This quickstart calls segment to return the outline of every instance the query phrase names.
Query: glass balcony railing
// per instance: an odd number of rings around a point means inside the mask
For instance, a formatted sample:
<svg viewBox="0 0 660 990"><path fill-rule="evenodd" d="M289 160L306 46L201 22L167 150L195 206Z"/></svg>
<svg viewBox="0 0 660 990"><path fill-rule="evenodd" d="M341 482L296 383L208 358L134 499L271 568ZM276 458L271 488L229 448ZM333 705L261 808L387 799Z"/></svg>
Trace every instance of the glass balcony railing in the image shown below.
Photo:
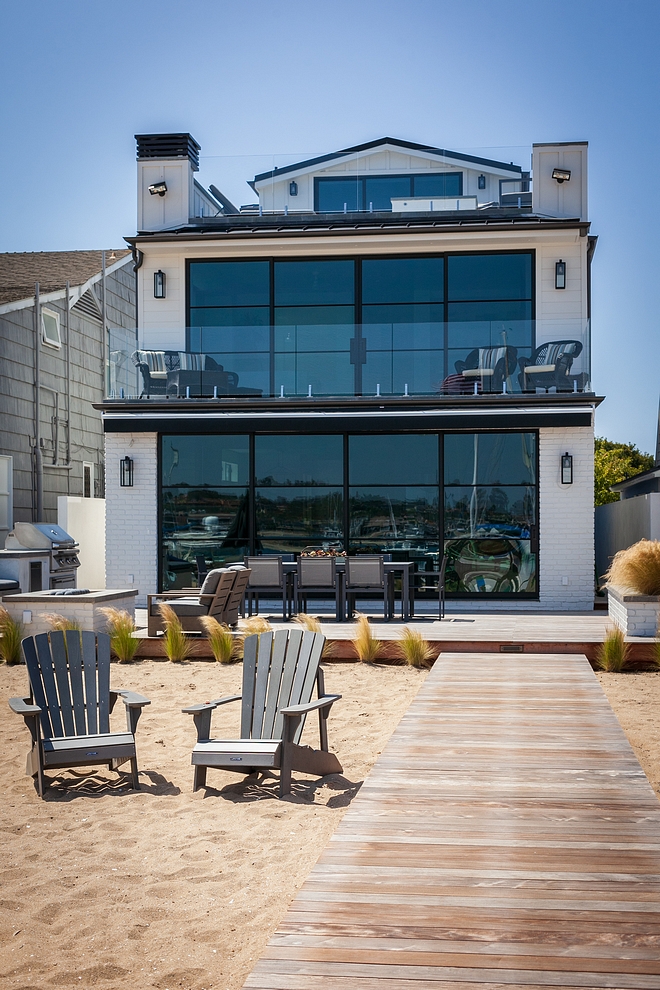
<svg viewBox="0 0 660 990"><path fill-rule="evenodd" d="M175 331L109 330L108 396L112 398L147 397L233 397L452 396L532 392L591 392L589 323L581 320L545 321L520 320L429 323L192 327Z"/></svg>

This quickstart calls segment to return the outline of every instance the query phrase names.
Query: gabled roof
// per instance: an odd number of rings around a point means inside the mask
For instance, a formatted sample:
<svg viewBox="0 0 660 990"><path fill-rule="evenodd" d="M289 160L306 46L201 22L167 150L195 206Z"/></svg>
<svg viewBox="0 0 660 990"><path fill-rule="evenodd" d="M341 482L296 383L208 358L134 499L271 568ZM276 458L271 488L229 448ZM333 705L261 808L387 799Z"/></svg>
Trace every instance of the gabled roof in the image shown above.
<svg viewBox="0 0 660 990"><path fill-rule="evenodd" d="M256 175L253 181L254 183L294 171L311 167L358 153L373 150L384 145L389 145L406 150L423 152L440 157L452 159L475 165L500 169L519 175L522 170L520 166L509 163L505 163L405 141L389 137L384 137L379 139L315 158L299 162Z"/></svg>
<svg viewBox="0 0 660 990"><path fill-rule="evenodd" d="M84 251L6 253L0 254L0 305L15 302L33 297L35 288L35 282L39 282L41 294L63 291L68 280L71 288L81 286L100 273L102 269L102 251L98 250ZM106 251L106 270L114 269L126 261L131 252L124 248L120 248L113 251Z"/></svg>

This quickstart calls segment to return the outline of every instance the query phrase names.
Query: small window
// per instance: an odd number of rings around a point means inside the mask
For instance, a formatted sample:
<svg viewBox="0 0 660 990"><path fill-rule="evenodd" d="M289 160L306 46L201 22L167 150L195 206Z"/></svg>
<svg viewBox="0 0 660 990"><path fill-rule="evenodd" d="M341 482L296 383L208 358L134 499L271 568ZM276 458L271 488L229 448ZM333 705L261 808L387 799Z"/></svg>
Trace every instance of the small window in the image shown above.
<svg viewBox="0 0 660 990"><path fill-rule="evenodd" d="M44 343L57 348L61 347L61 343L59 319L59 315L51 311L43 309L42 312L42 323L43 339Z"/></svg>
<svg viewBox="0 0 660 990"><path fill-rule="evenodd" d="M83 497L88 498L94 497L93 487L94 489L94 467L93 463L87 462L83 462Z"/></svg>

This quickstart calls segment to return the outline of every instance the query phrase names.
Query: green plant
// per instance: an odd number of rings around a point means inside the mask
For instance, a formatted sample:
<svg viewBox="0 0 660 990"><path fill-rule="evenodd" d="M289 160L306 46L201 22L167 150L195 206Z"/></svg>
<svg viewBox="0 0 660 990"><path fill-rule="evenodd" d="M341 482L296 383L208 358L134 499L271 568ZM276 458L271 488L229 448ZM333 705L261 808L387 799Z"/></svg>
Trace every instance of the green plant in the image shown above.
<svg viewBox="0 0 660 990"><path fill-rule="evenodd" d="M80 632L82 628L80 622L73 618L67 617L57 613L40 613L40 618L44 619L50 626L53 631L76 631Z"/></svg>
<svg viewBox="0 0 660 990"><path fill-rule="evenodd" d="M304 629L314 632L322 633L322 626L319 618L308 614L300 612L294 618L294 622L302 625ZM337 642L326 640L322 654L322 658L329 658L337 655Z"/></svg>
<svg viewBox="0 0 660 990"><path fill-rule="evenodd" d="M610 486L639 474L653 467L654 461L652 456L643 453L633 444L616 443L603 438L595 438L594 460L595 504L597 506L620 500L618 493L610 491Z"/></svg>
<svg viewBox="0 0 660 990"><path fill-rule="evenodd" d="M653 541L642 539L630 547L615 554L610 567L606 575L607 584L631 590L637 594L648 595L660 595L660 541Z"/></svg>
<svg viewBox="0 0 660 990"><path fill-rule="evenodd" d="M166 656L171 662L185 662L192 653L192 644L186 637L179 618L171 607L165 603L161 603L158 607L164 624L163 648Z"/></svg>
<svg viewBox="0 0 660 990"><path fill-rule="evenodd" d="M111 650L120 663L127 663L132 661L140 645L140 641L133 636L136 629L135 623L131 615L125 610L109 606L98 610L106 616L108 631L110 635Z"/></svg>
<svg viewBox="0 0 660 990"><path fill-rule="evenodd" d="M627 664L629 656L629 646L626 644L623 632L619 628L614 628L607 631L605 639L598 652L596 662L599 669L608 672L621 672Z"/></svg>
<svg viewBox="0 0 660 990"><path fill-rule="evenodd" d="M240 644L234 636L228 626L209 616L203 616L200 620L207 635L215 660L221 663L230 663L238 658Z"/></svg>
<svg viewBox="0 0 660 990"><path fill-rule="evenodd" d="M420 631L405 626L396 645L402 659L410 666L417 668L424 668L429 667L434 656L434 653L428 642L424 640Z"/></svg>
<svg viewBox="0 0 660 990"><path fill-rule="evenodd" d="M24 628L22 623L18 620L13 618L6 609L0 607L0 659L9 665L18 664L21 660L21 641L24 635Z"/></svg>
<svg viewBox="0 0 660 990"><path fill-rule="evenodd" d="M385 651L384 644L373 637L370 623L366 615L360 613L356 613L357 625L354 641L354 645L358 658L363 662L372 662L383 656Z"/></svg>

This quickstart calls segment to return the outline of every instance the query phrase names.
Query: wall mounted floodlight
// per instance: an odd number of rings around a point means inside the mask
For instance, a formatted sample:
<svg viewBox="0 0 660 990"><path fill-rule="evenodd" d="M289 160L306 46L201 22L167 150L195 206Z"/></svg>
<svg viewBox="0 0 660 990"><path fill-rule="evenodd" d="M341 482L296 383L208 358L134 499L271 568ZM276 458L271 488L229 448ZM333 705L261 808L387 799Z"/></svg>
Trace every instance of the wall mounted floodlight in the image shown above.
<svg viewBox="0 0 660 990"><path fill-rule="evenodd" d="M486 187L486 178L484 174L482 174L478 176L478 189L485 189Z"/></svg>
<svg viewBox="0 0 660 990"><path fill-rule="evenodd" d="M561 456L561 484L573 484L573 457L567 452Z"/></svg>
<svg viewBox="0 0 660 990"><path fill-rule="evenodd" d="M127 455L120 460L120 487L133 487L133 475L134 461Z"/></svg>
<svg viewBox="0 0 660 990"><path fill-rule="evenodd" d="M298 183L292 180L289 184L289 194L292 196L297 196L298 192Z"/></svg>
<svg viewBox="0 0 660 990"><path fill-rule="evenodd" d="M160 181L149 185L148 190L151 195L158 195L162 197L166 194L167 190L167 186L166 181L162 180Z"/></svg>
<svg viewBox="0 0 660 990"><path fill-rule="evenodd" d="M567 169L555 168L552 173L552 178L556 180L560 184L566 181L570 181L571 175L571 171Z"/></svg>
<svg viewBox="0 0 660 990"><path fill-rule="evenodd" d="M161 270L154 273L154 298L163 299L166 295L166 274Z"/></svg>
<svg viewBox="0 0 660 990"><path fill-rule="evenodd" d="M566 289L566 263L562 260L558 260L555 265L555 289Z"/></svg>

